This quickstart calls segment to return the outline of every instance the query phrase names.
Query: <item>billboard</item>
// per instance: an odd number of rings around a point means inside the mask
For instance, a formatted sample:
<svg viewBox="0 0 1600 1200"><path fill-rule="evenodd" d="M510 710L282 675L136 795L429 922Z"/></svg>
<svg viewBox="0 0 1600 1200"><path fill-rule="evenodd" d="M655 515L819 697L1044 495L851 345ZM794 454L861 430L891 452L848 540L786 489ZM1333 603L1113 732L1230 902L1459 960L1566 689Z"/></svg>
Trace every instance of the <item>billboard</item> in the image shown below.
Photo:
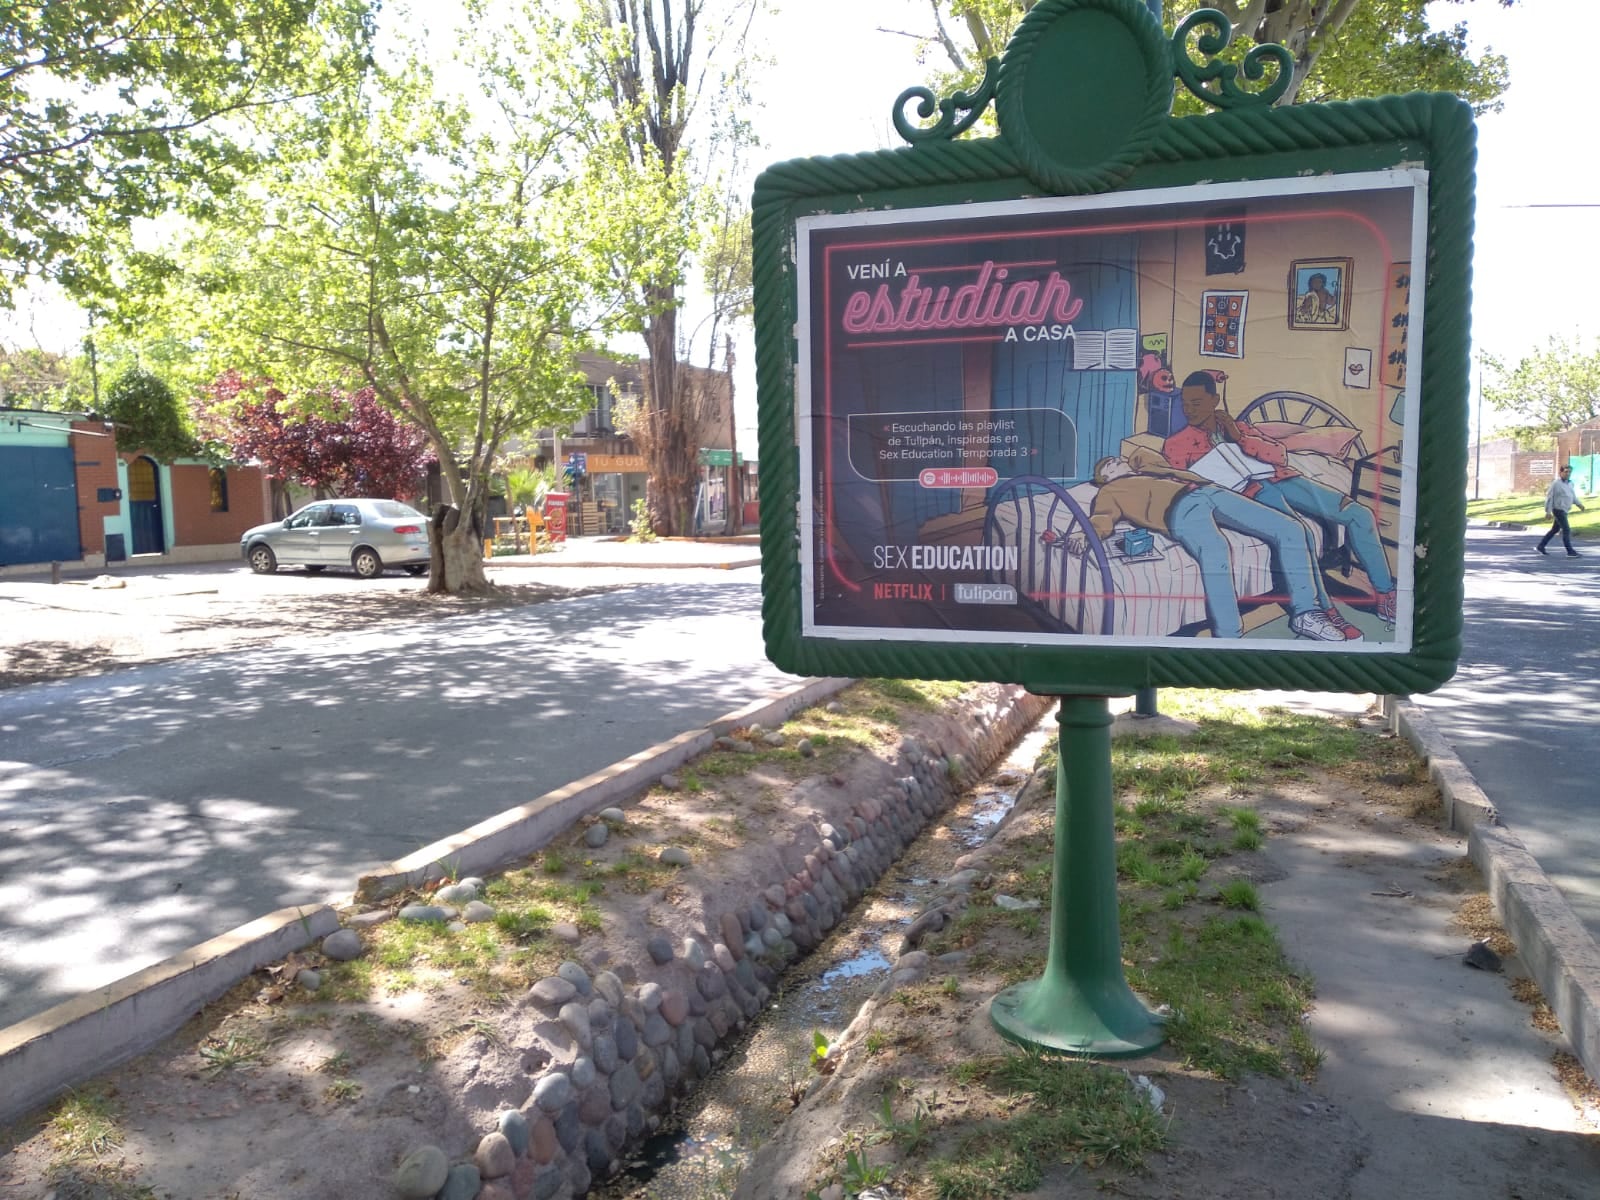
<svg viewBox="0 0 1600 1200"><path fill-rule="evenodd" d="M1428 172L1412 168L1338 175L1145 189L1103 194L800 216L794 220L802 635L837 640L1352 654L1406 653L1413 640L1418 397L1404 385L1420 355L1424 288L1409 264L1426 260Z"/></svg>
<svg viewBox="0 0 1600 1200"><path fill-rule="evenodd" d="M1461 636L1474 141L1471 108L1456 96L1424 94L1279 107L1292 56L1266 44L1229 59L1230 23L1211 9L1190 14L1170 36L1138 0L1039 0L978 88L941 99L921 86L902 93L893 118L909 148L775 163L757 178L752 204L765 632L769 658L794 673L1009 680L1042 692L1091 694L1178 685L1412 692L1434 689L1455 671ZM1173 75L1216 113L1172 116ZM973 136L992 103L993 136Z"/></svg>

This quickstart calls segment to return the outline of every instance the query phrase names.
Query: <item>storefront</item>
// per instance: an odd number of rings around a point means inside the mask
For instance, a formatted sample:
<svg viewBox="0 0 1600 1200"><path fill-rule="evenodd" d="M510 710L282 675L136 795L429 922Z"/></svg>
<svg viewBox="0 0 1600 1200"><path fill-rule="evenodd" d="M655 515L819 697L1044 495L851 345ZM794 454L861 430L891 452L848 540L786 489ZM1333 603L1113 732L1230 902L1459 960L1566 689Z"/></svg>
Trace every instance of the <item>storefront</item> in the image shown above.
<svg viewBox="0 0 1600 1200"><path fill-rule="evenodd" d="M588 453L586 457L585 492L584 500L594 506L592 512L597 513L600 527L597 531L612 534L627 534L634 501L645 499L648 476L648 468L644 456L637 454L608 454Z"/></svg>

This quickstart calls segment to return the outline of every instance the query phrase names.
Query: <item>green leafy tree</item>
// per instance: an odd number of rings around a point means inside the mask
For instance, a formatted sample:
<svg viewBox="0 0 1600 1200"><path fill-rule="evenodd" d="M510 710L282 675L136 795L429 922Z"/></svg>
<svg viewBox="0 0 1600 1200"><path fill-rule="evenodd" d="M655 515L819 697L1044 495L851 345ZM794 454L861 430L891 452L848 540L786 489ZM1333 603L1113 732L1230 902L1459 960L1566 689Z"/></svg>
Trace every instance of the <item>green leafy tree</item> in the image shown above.
<svg viewBox="0 0 1600 1200"><path fill-rule="evenodd" d="M1282 43L1294 57L1293 77L1279 104L1348 99L1421 90L1454 92L1480 111L1497 111L1509 80L1505 58L1487 51L1476 60L1468 56L1466 22L1430 31L1426 12L1431 0L1166 0L1158 5L1169 33L1199 8L1221 11L1234 28L1234 39L1225 56L1235 61L1259 43ZM927 44L940 47L952 70L940 72L935 82L942 94L975 85L982 79L984 59L1001 55L1016 26L1037 0L929 0L936 28ZM1200 102L1179 89L1174 110L1180 114L1204 111ZM1506 8L1517 0L1498 0ZM1437 0L1457 5L1464 0Z"/></svg>
<svg viewBox="0 0 1600 1200"><path fill-rule="evenodd" d="M18 281L35 274L53 275L81 298L106 291L102 239L134 218L163 212L181 196L200 205L270 148L266 116L275 106L326 90L363 61L371 29L369 0L75 0L71 3L8 3L0 4L0 40L6 49L0 72L0 297L7 304Z"/></svg>
<svg viewBox="0 0 1600 1200"><path fill-rule="evenodd" d="M602 81L610 120L590 124L588 135L605 190L627 206L648 239L615 278L628 289L628 311L647 347L641 447L650 466L650 515L657 534L682 534L691 529L698 476L695 405L704 400L682 377L679 318L688 263L720 221L717 183L721 169L754 137L742 114L747 111L745 37L760 0L682 0L677 6L644 0L580 0L583 62L577 69Z"/></svg>
<svg viewBox="0 0 1600 1200"><path fill-rule="evenodd" d="M1551 337L1546 346L1527 355L1513 366L1493 355L1484 355L1483 399L1510 420L1501 430L1524 441L1549 446L1555 434L1600 416L1600 339L1588 347L1580 340Z"/></svg>
<svg viewBox="0 0 1600 1200"><path fill-rule="evenodd" d="M115 424L119 450L128 451L141 450L164 462L194 454L196 449L195 441L187 426L183 409L172 389L158 376L142 368L133 367L121 374L112 384L107 393L104 416Z"/></svg>
<svg viewBox="0 0 1600 1200"><path fill-rule="evenodd" d="M481 550L492 463L509 437L574 420L589 402L573 358L616 318L621 305L603 286L628 251L607 196L591 206L583 182L582 148L570 132L593 97L549 81L549 61L566 62L560 24L546 23L464 48L483 96L474 104L436 88L427 67L416 58L369 74L361 90L320 103L303 139L262 178L263 186L236 192L185 248L183 286L169 289L165 326L196 330L202 359L272 378L282 389L307 396L330 384L365 388L424 432L454 505L438 514L431 591L486 590Z"/></svg>

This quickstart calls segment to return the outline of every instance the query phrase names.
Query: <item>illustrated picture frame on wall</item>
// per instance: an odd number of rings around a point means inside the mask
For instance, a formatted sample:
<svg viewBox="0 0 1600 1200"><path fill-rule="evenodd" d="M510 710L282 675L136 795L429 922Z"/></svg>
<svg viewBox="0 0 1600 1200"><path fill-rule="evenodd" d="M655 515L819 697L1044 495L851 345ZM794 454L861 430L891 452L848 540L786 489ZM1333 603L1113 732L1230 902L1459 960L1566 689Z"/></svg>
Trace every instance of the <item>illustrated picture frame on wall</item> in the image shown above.
<svg viewBox="0 0 1600 1200"><path fill-rule="evenodd" d="M1244 337L1248 304L1248 292L1244 290L1204 290L1201 299L1200 343L1199 352L1202 356L1240 359L1244 358Z"/></svg>
<svg viewBox="0 0 1600 1200"><path fill-rule="evenodd" d="M1291 330L1342 331L1349 327L1350 299L1354 260L1348 257L1295 260L1291 263L1288 282L1288 325Z"/></svg>

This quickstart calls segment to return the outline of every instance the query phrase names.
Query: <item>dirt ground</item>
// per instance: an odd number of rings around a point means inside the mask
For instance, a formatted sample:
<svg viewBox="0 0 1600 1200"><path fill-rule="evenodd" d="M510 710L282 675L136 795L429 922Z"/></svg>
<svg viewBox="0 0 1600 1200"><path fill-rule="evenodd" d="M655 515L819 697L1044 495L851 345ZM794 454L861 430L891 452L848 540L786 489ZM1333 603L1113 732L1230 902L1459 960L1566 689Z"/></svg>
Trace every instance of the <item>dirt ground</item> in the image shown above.
<svg viewBox="0 0 1600 1200"><path fill-rule="evenodd" d="M10 1200L302 1200L306 1197L390 1198L393 1165L423 1140L443 1146L453 1162L468 1159L495 1111L527 1099L531 1016L516 991L566 957L627 976L652 931L679 935L714 910L724 889L768 871L775 841L799 811L827 820L863 796L881 795L902 737L934 739L969 710L954 703L944 713L857 692L838 717L878 731L873 746L829 755L804 769L762 759L742 773L718 774L702 792L655 790L632 805L604 851L586 848L581 827L553 846L567 880L605 879L595 918L488 968L432 955L408 973L391 969L365 999L338 999L342 969L309 952L245 981L160 1048L82 1089L70 1102L0 1132L0 1197ZM849 1194L903 1200L931 1197L901 1139L881 1137L884 1096L899 1117L921 1112L934 1133L920 1155L936 1154L1013 1110L983 1086L950 1083L950 1061L1003 1052L983 1009L1013 964L1041 958L1049 923L991 928L983 954L942 968L897 1000L881 994L830 1048L824 1076L767 1069L735 1121L758 1124L756 1158L689 1191L615 1185L608 1195L801 1198L842 1178L849 1153L890 1176L874 1191L858 1173ZM1156 1200L1322 1200L1348 1196L1376 1135L1307 1080L1250 1075L1226 1082L1161 1051L1136 1066L1163 1090L1169 1144L1138 1167L1051 1165L1035 1196L1119 1195ZM335 593L310 576L301 594L246 611L217 593L185 592L181 578L131 599L76 586L69 595L2 597L58 627L23 650L0 620L0 687L200 653L246 649L328 616L355 625L460 612L459 602L431 600L404 579ZM895 881L913 876L941 879L974 864L987 891L1010 839L1036 836L1052 817L1053 776L1028 777L1053 725L1047 720L1003 767L1020 795L1015 811L979 858L949 831L972 819L972 793L859 904L862 915L901 921ZM1317 774L1271 797L1279 820L1357 829L1381 819L1418 838L1440 838L1428 812L1427 785L1379 775L1358 763L1334 780ZM1497 1195L1566 1200L1588 1195L1594 1179L1572 1174L1572 1147L1555 1156L1531 1138L1510 1164L1527 1187ZM1405 881L1421 902L1471 913L1477 878L1468 868ZM663 844L693 846L694 870L667 877L648 865ZM534 604L570 591L524 585L475 604ZM1256 855L1213 864L1220 877L1261 878L1266 869ZM335 985L312 997L292 982L301 967L321 969ZM834 954L826 945L792 973L820 972ZM1537 1007L1507 1004L1515 1019L1538 1020ZM935 951L971 950L947 939Z"/></svg>

